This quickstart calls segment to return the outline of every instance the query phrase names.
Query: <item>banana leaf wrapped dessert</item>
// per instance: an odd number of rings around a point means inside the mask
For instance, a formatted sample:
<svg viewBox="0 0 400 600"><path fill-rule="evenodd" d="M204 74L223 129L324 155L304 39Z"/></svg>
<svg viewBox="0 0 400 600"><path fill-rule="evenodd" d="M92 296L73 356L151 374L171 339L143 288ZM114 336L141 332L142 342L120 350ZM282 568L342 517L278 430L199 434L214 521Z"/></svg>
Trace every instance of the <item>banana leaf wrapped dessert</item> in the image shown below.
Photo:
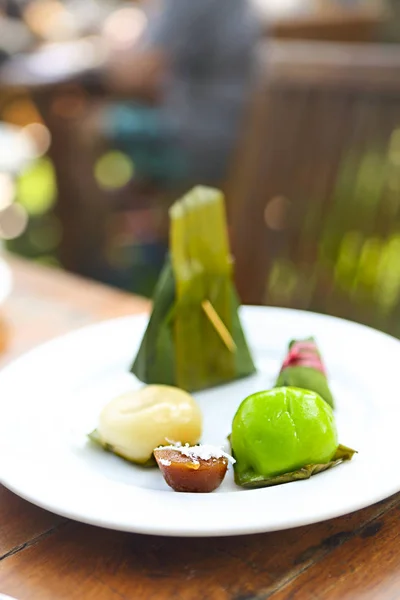
<svg viewBox="0 0 400 600"><path fill-rule="evenodd" d="M289 349L276 382L275 387L282 387L287 386L300 388L310 390L317 393L334 409L334 400L328 384L326 370L320 353L314 338L311 337L304 340L292 340L289 345Z"/></svg>
<svg viewBox="0 0 400 600"><path fill-rule="evenodd" d="M238 314L239 303L233 283L233 262L230 256L223 194L211 188L196 187L170 208L170 253L156 287L152 314L131 371L143 382L173 385L189 391L197 391L250 375L255 369Z"/></svg>
<svg viewBox="0 0 400 600"><path fill-rule="evenodd" d="M292 387L283 387L256 393L244 399L234 416L230 438L232 454L235 460L234 467L235 482L240 486L247 488L267 487L309 478L352 459L356 451L338 443L338 435L333 410L316 392Z"/></svg>

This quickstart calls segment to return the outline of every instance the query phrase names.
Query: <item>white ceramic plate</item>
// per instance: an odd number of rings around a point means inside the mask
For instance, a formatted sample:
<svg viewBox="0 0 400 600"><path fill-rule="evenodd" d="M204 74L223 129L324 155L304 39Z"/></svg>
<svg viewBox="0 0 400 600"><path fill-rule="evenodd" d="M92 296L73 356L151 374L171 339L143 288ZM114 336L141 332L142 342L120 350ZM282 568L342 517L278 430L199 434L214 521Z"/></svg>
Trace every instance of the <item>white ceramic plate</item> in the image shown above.
<svg viewBox="0 0 400 600"><path fill-rule="evenodd" d="M291 337L315 335L324 355L337 405L336 415L341 443L357 449L359 453L352 461L305 481L252 491L236 488L230 471L219 490L211 494L177 494L168 488L158 470L147 470L136 467L87 443L85 433L94 428L101 407L119 393L141 385L128 371L146 326L146 317L124 318L85 328L37 348L0 373L0 481L19 495L40 506L73 519L118 530L174 536L219 536L278 530L326 520L370 505L400 490L398 421L400 416L400 403L394 379L400 364L400 342L384 334L350 322L305 312L271 308L243 308L242 318L259 372L250 378L196 395L204 414L204 442L221 445L225 443L235 411L242 399L253 392L272 387Z"/></svg>

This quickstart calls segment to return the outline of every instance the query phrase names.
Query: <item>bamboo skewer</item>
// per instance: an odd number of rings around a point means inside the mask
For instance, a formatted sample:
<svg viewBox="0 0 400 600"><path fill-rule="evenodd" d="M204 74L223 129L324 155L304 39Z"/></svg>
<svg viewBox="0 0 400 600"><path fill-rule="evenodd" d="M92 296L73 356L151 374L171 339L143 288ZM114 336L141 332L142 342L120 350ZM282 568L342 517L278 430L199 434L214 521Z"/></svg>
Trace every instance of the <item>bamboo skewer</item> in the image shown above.
<svg viewBox="0 0 400 600"><path fill-rule="evenodd" d="M232 353L236 352L237 347L230 333L210 302L209 300L204 300L202 303L202 307L208 318L221 339L228 349Z"/></svg>

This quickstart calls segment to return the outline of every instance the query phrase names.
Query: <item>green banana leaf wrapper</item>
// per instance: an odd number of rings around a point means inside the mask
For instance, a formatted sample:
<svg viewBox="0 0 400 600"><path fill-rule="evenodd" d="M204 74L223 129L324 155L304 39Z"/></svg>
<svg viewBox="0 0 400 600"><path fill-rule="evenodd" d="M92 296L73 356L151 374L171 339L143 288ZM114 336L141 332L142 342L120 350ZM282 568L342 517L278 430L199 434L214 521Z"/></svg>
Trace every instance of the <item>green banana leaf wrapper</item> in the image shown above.
<svg viewBox="0 0 400 600"><path fill-rule="evenodd" d="M156 460L153 455L150 458L150 459L144 462L140 462L134 461L126 456L111 445L103 441L96 428L95 430L88 434L90 441L99 446L104 450L108 452L112 453L129 462L145 468L153 467L157 466Z"/></svg>
<svg viewBox="0 0 400 600"><path fill-rule="evenodd" d="M232 262L228 247L225 212L222 193L210 188L196 188L171 208L170 252L156 287L152 313L138 352L130 370L143 383L172 385L193 392L222 384L255 373L255 368L238 315L239 303L232 277ZM226 345L204 310L204 301L210 303L233 343L234 351Z"/></svg>
<svg viewBox="0 0 400 600"><path fill-rule="evenodd" d="M339 445L334 456L330 462L323 464L316 464L306 465L298 470L271 477L265 477L256 473L252 470L241 472L237 469L237 462L234 466L234 473L235 483L242 487L250 489L279 485L295 481L307 479L317 474L333 468L344 462L352 459L356 451L343 445Z"/></svg>
<svg viewBox="0 0 400 600"><path fill-rule="evenodd" d="M312 337L303 340L292 340L289 345L288 353L274 387L296 387L313 391L317 393L333 408L335 407L334 399L329 386L326 373L319 350L314 338Z"/></svg>

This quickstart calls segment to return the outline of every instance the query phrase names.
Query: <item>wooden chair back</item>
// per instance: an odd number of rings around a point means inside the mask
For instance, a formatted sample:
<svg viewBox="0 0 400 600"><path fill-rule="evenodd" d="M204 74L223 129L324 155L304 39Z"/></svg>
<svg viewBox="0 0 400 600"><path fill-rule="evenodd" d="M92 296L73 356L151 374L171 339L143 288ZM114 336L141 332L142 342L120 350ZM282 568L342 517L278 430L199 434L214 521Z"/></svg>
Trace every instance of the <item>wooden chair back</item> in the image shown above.
<svg viewBox="0 0 400 600"><path fill-rule="evenodd" d="M400 46L345 45L311 42L302 43L280 42L263 46L260 56L261 77L250 113L248 127L228 185L229 211L238 290L244 303L288 306L342 316L388 330L400 337Z"/></svg>

